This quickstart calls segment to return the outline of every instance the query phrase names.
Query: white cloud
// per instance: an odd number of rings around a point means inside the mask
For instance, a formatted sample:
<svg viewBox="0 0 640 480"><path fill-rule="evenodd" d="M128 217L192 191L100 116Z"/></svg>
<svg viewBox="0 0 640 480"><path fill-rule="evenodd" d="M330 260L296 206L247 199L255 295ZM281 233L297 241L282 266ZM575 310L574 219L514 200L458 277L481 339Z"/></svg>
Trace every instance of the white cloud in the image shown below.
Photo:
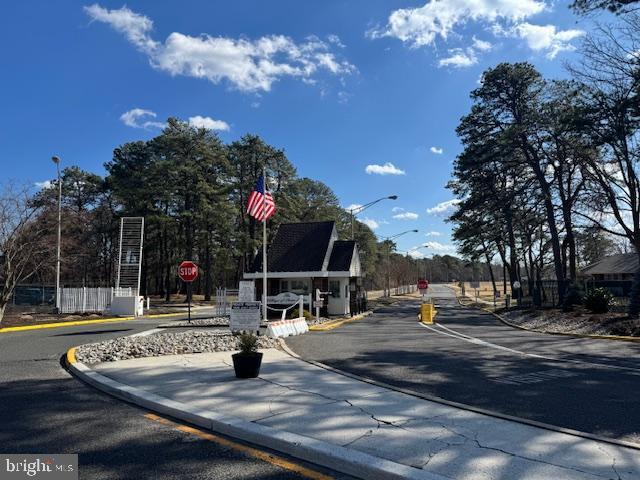
<svg viewBox="0 0 640 480"><path fill-rule="evenodd" d="M356 68L346 60L339 59L330 50L330 45L315 37L308 37L305 42L297 43L290 38L282 35L270 35L251 40L206 35L192 36L176 32L171 33L163 43L151 39L152 20L125 7L109 10L95 4L84 8L85 12L94 20L106 23L122 34L139 50L147 55L152 66L173 76L178 75L206 79L215 84L225 80L238 90L248 92L269 91L273 83L283 77L295 77L312 81L313 75L323 70L335 75L346 75L355 72Z"/></svg>
<svg viewBox="0 0 640 480"><path fill-rule="evenodd" d="M449 244L444 244L435 241L425 242L424 247L430 250L440 252L455 252L457 248L453 245Z"/></svg>
<svg viewBox="0 0 640 480"><path fill-rule="evenodd" d="M456 199L451 200L439 203L433 207L427 209L426 212L429 214L441 216L448 216L456 210L457 206L462 200Z"/></svg>
<svg viewBox="0 0 640 480"><path fill-rule="evenodd" d="M393 207L392 210L393 213L400 212L406 211L405 210L405 209L401 207Z"/></svg>
<svg viewBox="0 0 640 480"><path fill-rule="evenodd" d="M443 154L443 149L442 147L438 147L432 146L431 148L430 146L430 151L435 154L439 154L437 155Z"/></svg>
<svg viewBox="0 0 640 480"><path fill-rule="evenodd" d="M407 220L414 220L418 219L419 215L417 213L409 212L405 212L403 213L399 213L393 216L394 219Z"/></svg>
<svg viewBox="0 0 640 480"><path fill-rule="evenodd" d="M442 235L441 232L435 231L431 231L425 234L426 237L436 236L440 236Z"/></svg>
<svg viewBox="0 0 640 480"><path fill-rule="evenodd" d="M145 16L134 12L125 6L119 9L109 10L104 8L97 4L84 7L85 12L95 21L107 23L115 30L124 35L133 44L139 49L144 52L149 52L153 51L159 47L158 43L150 38L149 34L153 28L153 24L152 20Z"/></svg>
<svg viewBox="0 0 640 480"><path fill-rule="evenodd" d="M327 36L327 40L331 43L341 48L345 48L345 46L342 42L338 35L332 34L331 34Z"/></svg>
<svg viewBox="0 0 640 480"><path fill-rule="evenodd" d="M458 48L449 50L450 55L449 57L441 58L438 62L438 67L445 67L449 66L457 68L462 68L469 67L478 63L478 60L473 49L470 48L465 51L465 50Z"/></svg>
<svg viewBox="0 0 640 480"><path fill-rule="evenodd" d="M561 51L573 51L576 47L569 42L584 35L584 31L575 29L565 30L557 30L556 25L535 25L524 22L516 26L508 32L509 35L524 39L531 50L538 51L545 51L548 59L554 59Z"/></svg>
<svg viewBox="0 0 640 480"><path fill-rule="evenodd" d="M398 168L390 162L386 162L384 165L372 164L366 166L365 172L369 174L390 175L405 175L405 171Z"/></svg>
<svg viewBox="0 0 640 480"><path fill-rule="evenodd" d="M45 180L47 181L39 182L35 182L35 184L34 184L38 189L45 190L50 188L53 186L53 182L49 180Z"/></svg>
<svg viewBox="0 0 640 480"><path fill-rule="evenodd" d="M348 211L353 210L357 210L361 208L362 206L362 204L351 204L344 208Z"/></svg>
<svg viewBox="0 0 640 480"><path fill-rule="evenodd" d="M220 120L216 120L209 117L203 117L199 115L193 117L189 117L188 121L191 126L198 128L204 128L208 130L215 130L226 131L230 130L230 126L224 121Z"/></svg>
<svg viewBox="0 0 640 480"><path fill-rule="evenodd" d="M149 120L147 118L156 118L157 116L154 111L138 108L134 108L124 113L120 116L120 120L126 125L130 127L147 129L151 127L158 128L165 128L165 123Z"/></svg>
<svg viewBox="0 0 640 480"><path fill-rule="evenodd" d="M433 44L438 36L446 40L456 27L471 21L483 22L491 24L500 21L515 23L541 12L547 7L543 0L431 0L421 7L394 10L390 15L386 27L380 30L374 30L368 33L372 38L376 38L388 36L397 38L413 47L419 47Z"/></svg>
<svg viewBox="0 0 640 480"><path fill-rule="evenodd" d="M358 220L367 225L370 229L374 230L380 227L380 223L375 220L369 218L365 218Z"/></svg>
<svg viewBox="0 0 640 480"><path fill-rule="evenodd" d="M473 40L473 48L476 50L483 51L487 51L492 50L493 46L490 42L477 39L474 35Z"/></svg>
<svg viewBox="0 0 640 480"><path fill-rule="evenodd" d="M409 249L407 253L411 258L416 259L421 259L425 258L425 254L422 253L419 249L419 247L414 247L410 249Z"/></svg>

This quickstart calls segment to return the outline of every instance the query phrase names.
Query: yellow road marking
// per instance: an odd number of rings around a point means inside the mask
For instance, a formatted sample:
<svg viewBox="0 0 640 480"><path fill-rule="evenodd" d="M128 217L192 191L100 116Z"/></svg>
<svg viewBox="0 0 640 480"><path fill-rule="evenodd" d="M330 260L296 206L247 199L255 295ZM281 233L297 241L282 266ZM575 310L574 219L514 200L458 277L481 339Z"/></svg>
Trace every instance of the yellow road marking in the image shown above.
<svg viewBox="0 0 640 480"><path fill-rule="evenodd" d="M172 313L168 314L162 314L146 315L142 317L128 317L116 318L98 319L48 323L36 325L20 326L0 328L0 333L5 333L10 332L54 328L95 324L106 323L115 323L129 321L137 319L149 319L173 316L183 316L187 313Z"/></svg>
<svg viewBox="0 0 640 480"><path fill-rule="evenodd" d="M368 314L361 314L360 316L356 316L352 318L348 318L341 320L335 320L316 325L310 326L309 329L311 331L327 331L332 330L341 326L344 324L363 319L371 315L372 312Z"/></svg>
<svg viewBox="0 0 640 480"><path fill-rule="evenodd" d="M143 415L148 419L173 428L184 433L194 435L202 439L216 443L219 445L236 450L255 458L304 476L313 480L333 480L333 478L292 462L285 459L249 446L237 443L228 439L212 434L196 428L174 422L167 419L151 413Z"/></svg>

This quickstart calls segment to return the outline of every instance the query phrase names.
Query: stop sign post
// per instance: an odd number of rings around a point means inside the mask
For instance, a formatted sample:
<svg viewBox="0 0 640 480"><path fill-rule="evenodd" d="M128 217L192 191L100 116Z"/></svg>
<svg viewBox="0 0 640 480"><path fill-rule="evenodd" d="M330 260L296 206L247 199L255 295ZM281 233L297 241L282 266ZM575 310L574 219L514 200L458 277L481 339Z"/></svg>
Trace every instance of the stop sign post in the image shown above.
<svg viewBox="0 0 640 480"><path fill-rule="evenodd" d="M428 281L424 279L419 279L421 280L418 280L417 286L419 290L421 295L423 296L427 293L428 285Z"/></svg>
<svg viewBox="0 0 640 480"><path fill-rule="evenodd" d="M192 282L196 280L198 276L198 266L194 262L190 261L184 261L179 264L178 270L178 276L181 280L187 284L188 308L188 321L191 322L191 286Z"/></svg>

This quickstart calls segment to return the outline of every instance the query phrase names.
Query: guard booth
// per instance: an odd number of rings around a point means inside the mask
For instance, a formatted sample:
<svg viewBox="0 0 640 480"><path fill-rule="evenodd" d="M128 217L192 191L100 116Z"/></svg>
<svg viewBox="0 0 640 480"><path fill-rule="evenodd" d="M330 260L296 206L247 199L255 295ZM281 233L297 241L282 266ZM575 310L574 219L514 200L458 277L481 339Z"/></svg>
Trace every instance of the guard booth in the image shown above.
<svg viewBox="0 0 640 480"><path fill-rule="evenodd" d="M304 296L304 308L312 313L316 290L329 293L323 296L321 316L339 316L350 315L362 297L362 278L360 258L356 242L349 240L339 240L334 221L319 222L295 223L281 224L268 249L267 293L268 303L272 305L272 300L278 301L278 297L286 299L285 294L291 294L290 298ZM260 252L256 257L251 267L243 276L245 280L255 280L257 298L262 298L262 256Z"/></svg>

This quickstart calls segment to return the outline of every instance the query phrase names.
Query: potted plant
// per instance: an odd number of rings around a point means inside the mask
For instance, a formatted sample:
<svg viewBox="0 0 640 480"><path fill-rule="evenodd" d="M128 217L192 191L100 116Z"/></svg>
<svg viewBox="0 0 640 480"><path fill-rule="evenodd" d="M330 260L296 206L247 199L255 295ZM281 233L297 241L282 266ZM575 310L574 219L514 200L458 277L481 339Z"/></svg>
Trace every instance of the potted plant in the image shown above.
<svg viewBox="0 0 640 480"><path fill-rule="evenodd" d="M240 352L233 354L232 357L235 373L237 378L255 378L259 375L263 354L257 351L258 347L258 338L251 333L242 333L239 338L238 347Z"/></svg>

